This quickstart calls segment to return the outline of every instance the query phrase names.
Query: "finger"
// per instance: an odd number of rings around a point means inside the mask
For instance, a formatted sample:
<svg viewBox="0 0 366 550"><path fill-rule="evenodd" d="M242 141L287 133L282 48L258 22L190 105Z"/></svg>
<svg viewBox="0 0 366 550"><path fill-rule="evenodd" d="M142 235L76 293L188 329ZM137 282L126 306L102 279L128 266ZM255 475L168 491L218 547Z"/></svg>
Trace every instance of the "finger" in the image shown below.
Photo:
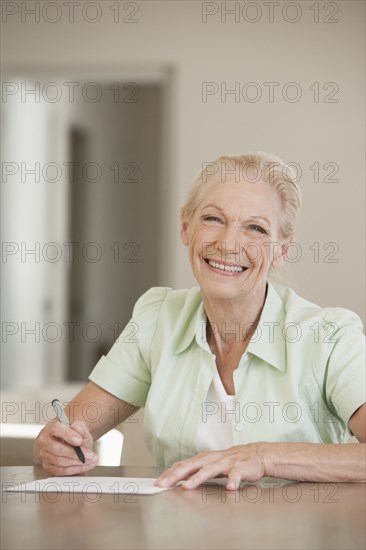
<svg viewBox="0 0 366 550"><path fill-rule="evenodd" d="M78 421L74 421L71 425L71 429L75 430L77 433L83 437L83 439L89 439L91 436L90 432L86 425L83 421L77 420Z"/></svg>
<svg viewBox="0 0 366 550"><path fill-rule="evenodd" d="M73 448L67 445L64 445L60 443L60 444L53 446L49 448L42 448L40 452L40 459L42 463L47 462L48 464L52 464L56 466L67 467L79 465L81 464L81 462ZM90 449L84 447L83 452L85 459L85 464L93 464L95 465L98 461L98 456ZM59 449L59 451L55 453L55 449Z"/></svg>
<svg viewBox="0 0 366 550"><path fill-rule="evenodd" d="M222 472L225 468L224 464L218 463L214 464L206 464L198 471L187 480L182 482L182 487L185 489L193 489L212 478L224 473Z"/></svg>
<svg viewBox="0 0 366 550"><path fill-rule="evenodd" d="M51 434L46 434L41 437L40 443L40 448L45 450L51 454L64 457L75 458L75 449L64 440ZM88 455L92 458L94 454L86 444L83 448L86 452L91 451L89 452L93 453Z"/></svg>
<svg viewBox="0 0 366 550"><path fill-rule="evenodd" d="M67 458L74 460L76 456L74 448L70 445L66 443L62 440L51 437L44 441L41 451L43 450L46 453L53 456Z"/></svg>
<svg viewBox="0 0 366 550"><path fill-rule="evenodd" d="M53 475L73 475L77 473L82 473L91 469L95 467L98 463L98 459L96 455L92 458L88 458L84 464L75 457L75 459L71 459L63 457L52 455L46 452L42 452L42 456L40 457L40 461L42 466L45 470Z"/></svg>
<svg viewBox="0 0 366 550"><path fill-rule="evenodd" d="M159 477L155 484L162 487L173 486L178 482L187 479L204 467L208 467L220 464L219 460L224 458L225 456L222 451L218 452L209 451L200 453L191 458L180 461L176 463ZM221 466L211 471L216 472L214 475L219 475L222 471Z"/></svg>
<svg viewBox="0 0 366 550"><path fill-rule="evenodd" d="M200 469L203 464L201 455L197 455L192 458L177 462L167 470L156 480L155 485L163 487L173 486L179 481L186 479L193 473L199 469Z"/></svg>
<svg viewBox="0 0 366 550"><path fill-rule="evenodd" d="M53 424L49 424L49 432L52 436L63 440L71 445L82 445L82 439L81 435L74 430L58 421Z"/></svg>
<svg viewBox="0 0 366 550"><path fill-rule="evenodd" d="M96 463L83 464L79 461L76 465L65 466L61 466L45 461L42 467L53 476L70 476L78 474L82 474L90 470L95 467Z"/></svg>
<svg viewBox="0 0 366 550"><path fill-rule="evenodd" d="M93 445L93 438L88 428L84 422L79 420L77 421L76 421L71 424L71 428L77 432L82 437L83 441L83 445L85 445L88 447L92 447Z"/></svg>
<svg viewBox="0 0 366 550"><path fill-rule="evenodd" d="M227 474L228 480L226 484L226 489L229 491L234 490L238 490L240 486L240 482L242 481L242 475L243 473L241 469L235 468L231 468Z"/></svg>
<svg viewBox="0 0 366 550"><path fill-rule="evenodd" d="M71 459L75 461L78 456L75 450L74 446L70 445L62 439L53 435L49 431L45 431L40 437L38 444L39 451L38 452L39 459L42 459L42 454L47 453L51 455L59 457L63 457ZM82 449L86 460L94 460L96 456L87 444ZM60 435L58 431L56 435Z"/></svg>

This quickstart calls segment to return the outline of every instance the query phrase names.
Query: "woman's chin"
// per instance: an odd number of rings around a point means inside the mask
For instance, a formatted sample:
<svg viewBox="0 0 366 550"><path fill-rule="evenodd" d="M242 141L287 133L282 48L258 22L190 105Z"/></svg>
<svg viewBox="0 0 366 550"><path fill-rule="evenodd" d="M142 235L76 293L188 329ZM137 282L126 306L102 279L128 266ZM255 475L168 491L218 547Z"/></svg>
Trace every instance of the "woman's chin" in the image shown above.
<svg viewBox="0 0 366 550"><path fill-rule="evenodd" d="M206 279L202 280L202 276L199 281L198 280L203 295L208 298L217 299L225 299L229 300L237 298L245 293L246 282L242 280L233 281L232 279L227 281L209 281Z"/></svg>

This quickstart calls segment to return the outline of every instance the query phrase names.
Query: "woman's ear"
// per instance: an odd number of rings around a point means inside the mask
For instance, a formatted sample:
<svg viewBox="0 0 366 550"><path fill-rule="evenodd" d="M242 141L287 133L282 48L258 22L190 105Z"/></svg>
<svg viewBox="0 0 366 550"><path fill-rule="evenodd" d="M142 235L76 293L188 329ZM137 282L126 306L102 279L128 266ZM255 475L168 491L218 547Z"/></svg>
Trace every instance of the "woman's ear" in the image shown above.
<svg viewBox="0 0 366 550"><path fill-rule="evenodd" d="M272 267L276 269L277 268L281 267L284 263L287 257L288 251L289 248L293 239L292 238L288 241L280 244L278 251L278 252L274 257L272 263Z"/></svg>
<svg viewBox="0 0 366 550"><path fill-rule="evenodd" d="M188 233L188 224L186 216L186 212L183 208L181 211L181 228L180 232L182 243L186 246L190 245L189 244Z"/></svg>

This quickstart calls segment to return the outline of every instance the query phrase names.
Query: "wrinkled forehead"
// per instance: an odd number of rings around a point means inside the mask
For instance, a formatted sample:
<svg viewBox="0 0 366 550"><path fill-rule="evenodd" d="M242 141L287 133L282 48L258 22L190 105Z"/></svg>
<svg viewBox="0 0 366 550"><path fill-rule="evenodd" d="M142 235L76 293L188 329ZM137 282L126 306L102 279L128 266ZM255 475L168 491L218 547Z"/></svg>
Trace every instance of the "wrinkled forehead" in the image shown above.
<svg viewBox="0 0 366 550"><path fill-rule="evenodd" d="M226 181L222 181L221 178L216 175L210 178L206 185L206 188L199 202L197 210L201 211L205 209L216 207L221 209L229 215L239 219L243 216L253 215L257 216L264 215L274 222L280 214L281 204L279 196L275 190L261 180L255 182L242 179L237 180L234 174L226 177Z"/></svg>

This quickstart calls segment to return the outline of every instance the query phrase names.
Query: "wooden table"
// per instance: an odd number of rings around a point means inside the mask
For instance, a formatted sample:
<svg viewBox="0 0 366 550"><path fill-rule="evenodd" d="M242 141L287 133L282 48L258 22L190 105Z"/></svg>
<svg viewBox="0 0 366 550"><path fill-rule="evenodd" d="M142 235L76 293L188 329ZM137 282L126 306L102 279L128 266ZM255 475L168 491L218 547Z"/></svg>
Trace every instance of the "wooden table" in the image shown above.
<svg viewBox="0 0 366 550"><path fill-rule="evenodd" d="M1 520L1 549L111 549L115 548L140 549L338 549L365 549L365 484L285 483L271 478L256 484L246 485L237 492L227 493L223 485L205 485L191 491L176 488L156 495L91 495L87 498L81 494L2 493ZM25 482L49 477L39 466L2 467L0 471L2 485L13 482ZM157 477L162 469L129 467L96 467L89 475L98 476ZM91 497L99 499L94 502L87 500ZM57 502L49 501L56 496Z"/></svg>

